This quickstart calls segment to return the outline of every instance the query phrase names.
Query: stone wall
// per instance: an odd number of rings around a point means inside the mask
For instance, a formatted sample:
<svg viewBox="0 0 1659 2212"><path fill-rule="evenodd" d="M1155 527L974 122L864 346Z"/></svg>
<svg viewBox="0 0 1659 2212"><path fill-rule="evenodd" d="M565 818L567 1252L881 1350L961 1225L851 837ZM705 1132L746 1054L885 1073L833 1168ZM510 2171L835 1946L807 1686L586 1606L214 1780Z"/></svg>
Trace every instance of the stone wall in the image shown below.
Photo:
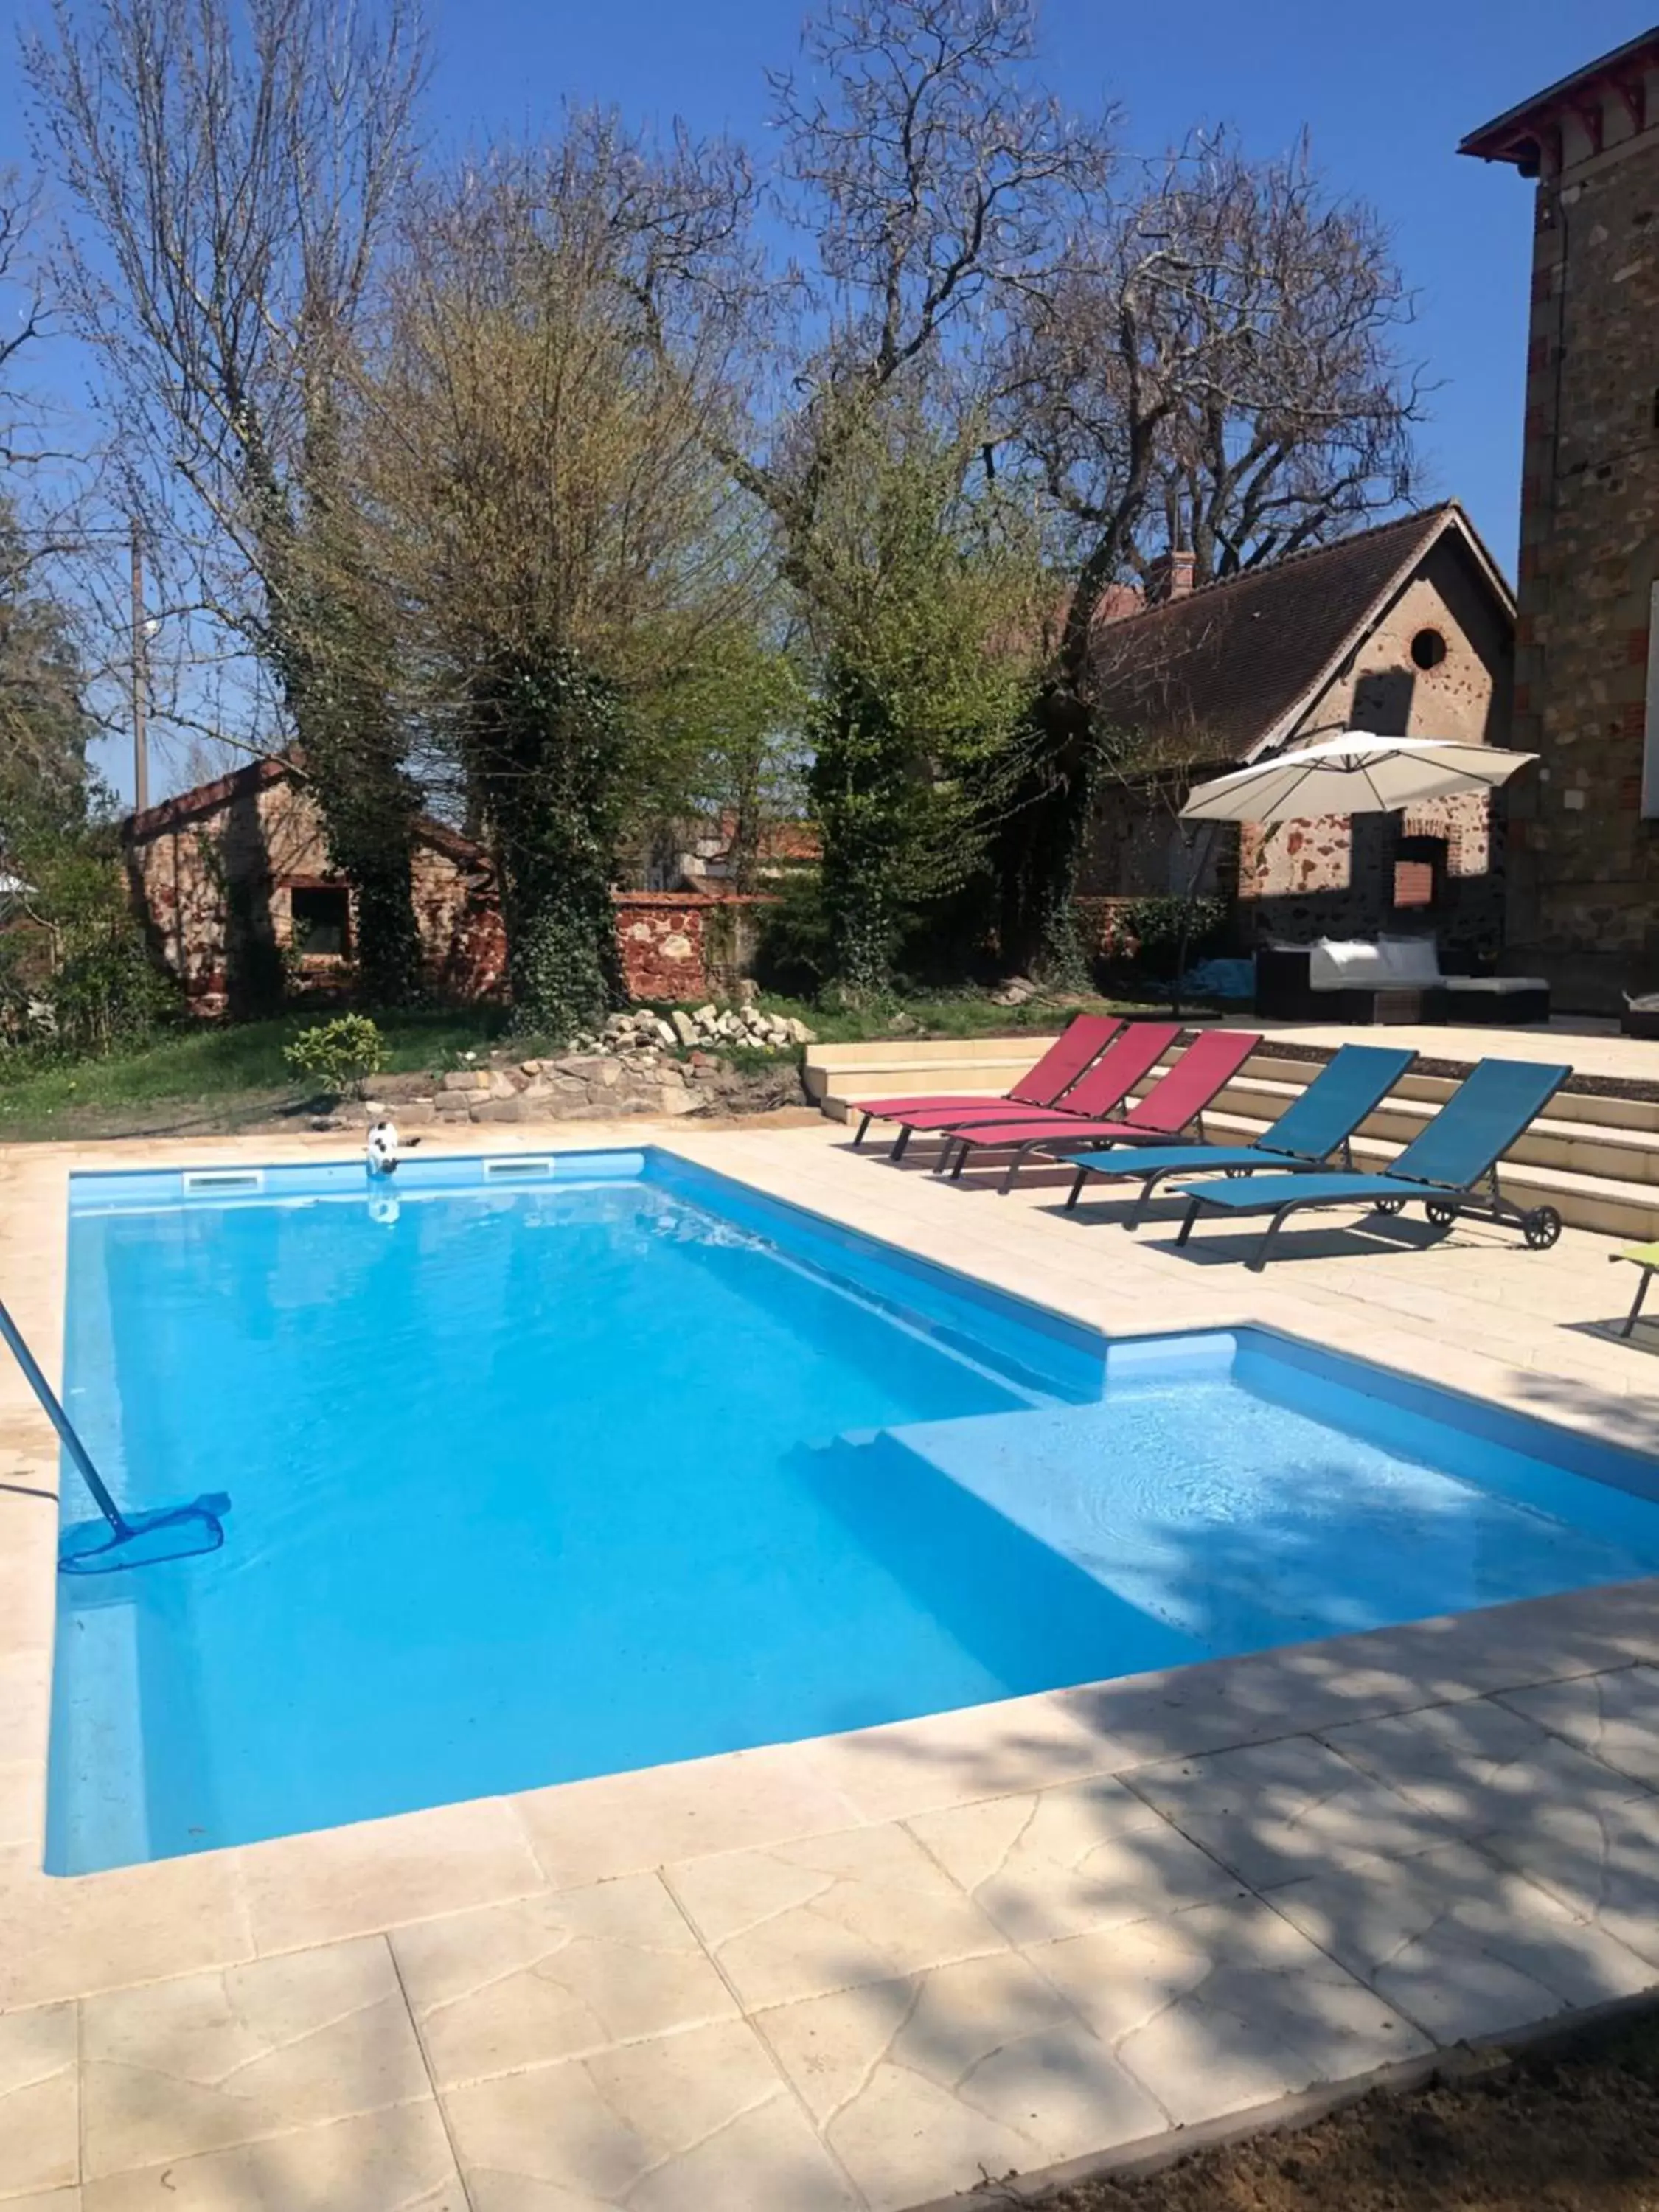
<svg viewBox="0 0 1659 2212"><path fill-rule="evenodd" d="M720 893L615 892L618 945L626 991L634 1000L689 1000L718 988L731 988L739 976L749 973L757 918L769 902L763 896Z"/></svg>
<svg viewBox="0 0 1659 2212"><path fill-rule="evenodd" d="M1613 1010L1622 990L1659 987L1659 821L1641 816L1650 596L1659 569L1659 119L1639 131L1613 89L1587 91L1580 112L1562 118L1559 153L1546 161L1534 203L1534 267L1524 420L1515 744L1540 753L1544 775L1516 796L1509 867L1509 964L1552 977L1559 1003L1590 1010ZM1659 118L1654 80L1650 79L1645 116Z"/></svg>

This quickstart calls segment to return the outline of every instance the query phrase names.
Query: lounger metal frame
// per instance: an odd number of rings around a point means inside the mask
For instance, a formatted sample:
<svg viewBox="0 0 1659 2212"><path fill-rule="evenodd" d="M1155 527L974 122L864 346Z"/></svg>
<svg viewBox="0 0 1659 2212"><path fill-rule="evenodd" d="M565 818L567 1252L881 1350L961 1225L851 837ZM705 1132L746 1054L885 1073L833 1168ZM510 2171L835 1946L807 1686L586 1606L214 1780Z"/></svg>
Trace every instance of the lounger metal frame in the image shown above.
<svg viewBox="0 0 1659 2212"><path fill-rule="evenodd" d="M1261 1272L1280 1228L1291 1213L1304 1211L1369 1205L1371 1211L1390 1217L1399 1214L1408 1202L1422 1199L1430 1222L1444 1229L1465 1213L1518 1226L1529 1249L1548 1249L1559 1239L1564 1224L1557 1209L1547 1204L1524 1208L1502 1190L1497 1162L1474 1183L1468 1185L1439 1184L1421 1178L1402 1179L1399 1193L1381 1193L1286 1200L1274 1210L1247 1266L1251 1272ZM1176 1241L1178 1246L1186 1244L1200 1212L1210 1201L1194 1193Z"/></svg>

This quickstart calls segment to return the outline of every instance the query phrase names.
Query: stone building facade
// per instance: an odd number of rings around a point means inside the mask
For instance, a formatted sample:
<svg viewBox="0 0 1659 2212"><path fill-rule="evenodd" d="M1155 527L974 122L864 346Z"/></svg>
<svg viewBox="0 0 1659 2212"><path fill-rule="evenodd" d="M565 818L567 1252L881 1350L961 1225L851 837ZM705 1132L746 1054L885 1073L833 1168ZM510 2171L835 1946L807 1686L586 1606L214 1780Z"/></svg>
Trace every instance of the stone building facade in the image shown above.
<svg viewBox="0 0 1659 2212"><path fill-rule="evenodd" d="M1516 678L1512 743L1540 754L1540 772L1515 795L1508 873L1508 965L1551 977L1558 1004L1592 1011L1615 1011L1624 993L1659 988L1659 27L1471 132L1460 151L1512 166L1536 185L1521 507Z"/></svg>
<svg viewBox="0 0 1659 2212"><path fill-rule="evenodd" d="M1176 817L1189 787L1260 757L1350 726L1387 735L1449 737L1476 744L1504 741L1510 713L1514 609L1508 586L1455 502L1405 517L1194 592L1177 586L1164 602L1108 622L1099 636L1099 685L1105 710L1139 739L1130 757L1158 763L1104 793L1083 884L1109 933L1122 901L1181 893L1195 866L1204 871L1199 888L1233 900L1237 951L1270 939L1304 944L1321 935L1373 937L1382 929L1432 931L1447 953L1465 966L1495 962L1501 943L1504 898L1499 814L1508 794L1465 795L1393 815L1309 820L1190 837Z"/></svg>
<svg viewBox="0 0 1659 2212"><path fill-rule="evenodd" d="M262 1011L281 1000L320 1001L348 994L353 975L355 893L330 863L318 805L302 775L287 761L259 761L130 817L125 850L134 898L156 955L180 980L188 1005L204 1017ZM495 997L502 988L507 948L489 858L475 842L428 816L415 823L412 896L431 995L442 1003ZM750 901L727 893L617 892L617 950L625 986L634 999L692 1000L705 994L742 951Z"/></svg>

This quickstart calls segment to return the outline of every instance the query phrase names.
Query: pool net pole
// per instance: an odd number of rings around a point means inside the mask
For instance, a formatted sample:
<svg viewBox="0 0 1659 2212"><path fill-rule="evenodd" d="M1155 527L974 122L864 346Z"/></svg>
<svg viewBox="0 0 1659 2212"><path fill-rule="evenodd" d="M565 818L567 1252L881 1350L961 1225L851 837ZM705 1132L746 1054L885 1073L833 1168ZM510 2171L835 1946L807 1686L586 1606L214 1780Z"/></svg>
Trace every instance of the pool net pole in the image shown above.
<svg viewBox="0 0 1659 2212"><path fill-rule="evenodd" d="M132 1533L77 1433L52 1389L3 1302L0 1302L0 1336L11 1352L74 1462L100 1512L118 1536L126 1537Z"/></svg>

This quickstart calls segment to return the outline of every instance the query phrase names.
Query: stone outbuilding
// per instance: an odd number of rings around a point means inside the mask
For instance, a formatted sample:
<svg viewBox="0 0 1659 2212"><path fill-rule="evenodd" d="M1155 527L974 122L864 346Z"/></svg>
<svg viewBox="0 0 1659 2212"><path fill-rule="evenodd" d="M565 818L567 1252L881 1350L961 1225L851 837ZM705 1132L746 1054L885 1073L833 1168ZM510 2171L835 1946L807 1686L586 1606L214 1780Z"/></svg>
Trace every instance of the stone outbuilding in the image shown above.
<svg viewBox="0 0 1659 2212"><path fill-rule="evenodd" d="M1267 939L1304 944L1319 936L1371 937L1389 927L1434 933L1445 946L1476 958L1495 957L1502 933L1501 843L1493 817L1502 798L1468 794L1395 814L1291 823L1194 839L1176 819L1190 786L1339 728L1500 744L1508 736L1515 607L1507 583L1459 505L1449 501L1193 591L1188 556L1168 563L1164 597L1101 623L1096 647L1100 711L1125 734L1125 771L1103 791L1082 889L1098 906L1107 936L1122 902L1182 894L1194 866L1205 870L1200 889L1236 900L1236 948L1244 951Z"/></svg>
<svg viewBox="0 0 1659 2212"><path fill-rule="evenodd" d="M1659 989L1659 26L1470 132L1459 151L1510 166L1535 185L1522 487L1514 744L1540 754L1540 768L1511 808L1508 932L1510 960L1551 979L1558 1003L1589 1011L1616 1011L1623 993Z"/></svg>
<svg viewBox="0 0 1659 2212"><path fill-rule="evenodd" d="M188 1006L204 1017L264 1011L281 1000L321 1001L349 995L353 978L356 918L353 887L330 863L319 805L297 761L263 758L133 815L125 824L125 849L135 901L157 957L179 978ZM498 996L505 979L506 943L491 864L478 843L425 814L413 824L413 901L431 996L439 1002L460 1003ZM618 954L624 982L633 998L698 999L713 987L753 902L729 893L616 892Z"/></svg>

